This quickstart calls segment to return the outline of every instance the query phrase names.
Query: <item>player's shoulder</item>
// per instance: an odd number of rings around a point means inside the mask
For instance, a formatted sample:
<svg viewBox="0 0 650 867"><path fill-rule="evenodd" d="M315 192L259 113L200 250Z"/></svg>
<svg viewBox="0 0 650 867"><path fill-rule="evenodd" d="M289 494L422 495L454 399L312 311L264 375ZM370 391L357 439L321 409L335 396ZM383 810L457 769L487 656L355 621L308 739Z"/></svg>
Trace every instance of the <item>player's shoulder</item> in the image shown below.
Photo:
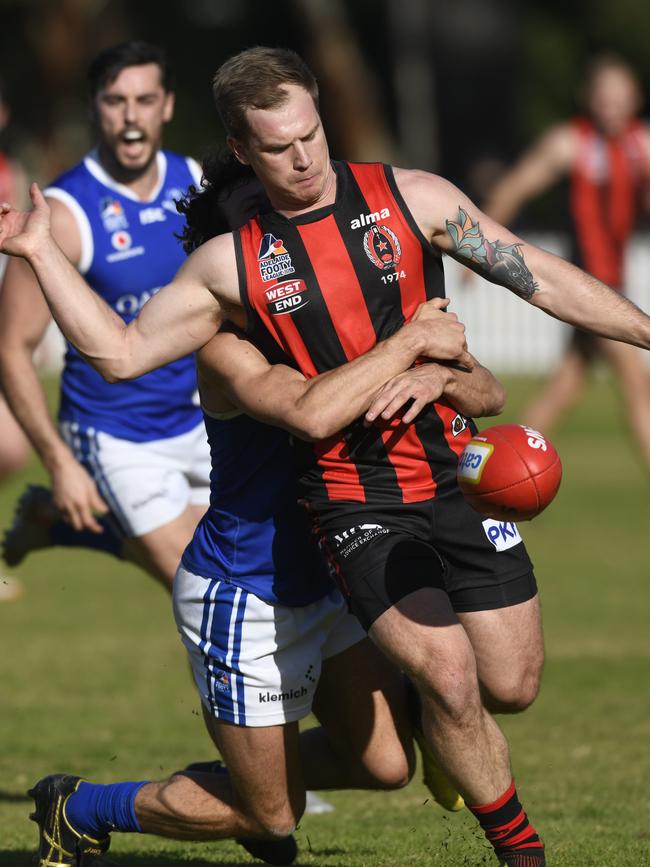
<svg viewBox="0 0 650 867"><path fill-rule="evenodd" d="M548 153L555 162L570 165L576 157L577 149L580 139L584 135L585 127L584 119L576 117L555 124L546 129L539 138L537 146Z"/></svg>
<svg viewBox="0 0 650 867"><path fill-rule="evenodd" d="M208 289L220 302L222 309L226 310L232 304L238 305L240 301L239 285L239 274L233 234L229 232L215 236L202 244L193 251L181 268L181 272L190 282Z"/></svg>
<svg viewBox="0 0 650 867"><path fill-rule="evenodd" d="M82 191L84 183L87 183L88 177L88 170L86 164L86 157L79 161L60 173L47 185L45 193L47 196L49 189L61 189L70 192L73 196L76 191Z"/></svg>
<svg viewBox="0 0 650 867"><path fill-rule="evenodd" d="M161 152L166 160L168 169L176 172L189 173L194 183L199 186L202 176L202 169L199 163L194 157L174 151L162 148Z"/></svg>
<svg viewBox="0 0 650 867"><path fill-rule="evenodd" d="M451 182L439 175L422 169L407 169L395 166L391 166L392 171L396 182L400 188L412 188L416 189L422 185L428 188L443 188L451 185Z"/></svg>
<svg viewBox="0 0 650 867"><path fill-rule="evenodd" d="M445 200L449 195L456 196L458 189L452 182L440 175L420 169L407 169L396 167L392 167L393 174L398 188L407 202L423 200L430 204L438 200Z"/></svg>
<svg viewBox="0 0 650 867"><path fill-rule="evenodd" d="M233 233L227 232L213 237L206 241L194 250L188 258L186 263L189 268L210 277L206 282L212 282L212 276L220 277L225 274L236 273L236 254Z"/></svg>

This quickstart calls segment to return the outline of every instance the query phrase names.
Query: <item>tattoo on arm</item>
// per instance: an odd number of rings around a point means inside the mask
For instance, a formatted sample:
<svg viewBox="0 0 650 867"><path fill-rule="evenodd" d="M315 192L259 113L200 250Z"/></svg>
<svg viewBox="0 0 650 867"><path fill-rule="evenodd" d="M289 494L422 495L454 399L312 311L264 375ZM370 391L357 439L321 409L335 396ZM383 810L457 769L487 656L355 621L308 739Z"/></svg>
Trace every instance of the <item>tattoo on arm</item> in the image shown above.
<svg viewBox="0 0 650 867"><path fill-rule="evenodd" d="M457 222L446 220L446 228L453 242L455 254L482 273L490 280L509 289L525 300L530 300L538 288L529 269L525 263L520 244L503 245L499 241L491 242L484 237L478 222L474 222L460 206Z"/></svg>

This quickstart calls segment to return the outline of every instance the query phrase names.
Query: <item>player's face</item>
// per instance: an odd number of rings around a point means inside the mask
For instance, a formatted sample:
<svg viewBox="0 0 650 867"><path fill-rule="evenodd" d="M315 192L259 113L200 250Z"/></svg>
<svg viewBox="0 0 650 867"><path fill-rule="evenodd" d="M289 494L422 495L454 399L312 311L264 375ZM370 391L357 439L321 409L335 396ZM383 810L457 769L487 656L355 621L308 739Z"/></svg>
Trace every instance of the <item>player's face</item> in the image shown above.
<svg viewBox="0 0 650 867"><path fill-rule="evenodd" d="M631 119L636 115L640 108L640 95L638 85L625 69L614 67L606 67L597 72L591 83L588 98L589 109L595 122L606 135L618 135L623 131Z"/></svg>
<svg viewBox="0 0 650 867"><path fill-rule="evenodd" d="M250 109L246 112L250 132L245 142L230 139L229 143L240 161L251 166L264 187L273 205L278 209L299 210L324 202L332 187L332 175L328 147L319 113L310 94L300 86L286 85L288 98L281 107L269 110Z"/></svg>
<svg viewBox="0 0 650 867"><path fill-rule="evenodd" d="M145 171L151 164L161 144L163 125L171 119L173 111L173 95L165 91L161 82L161 71L156 63L125 67L114 81L99 91L95 99L94 108L100 147L103 154L115 168L129 175L137 175Z"/></svg>

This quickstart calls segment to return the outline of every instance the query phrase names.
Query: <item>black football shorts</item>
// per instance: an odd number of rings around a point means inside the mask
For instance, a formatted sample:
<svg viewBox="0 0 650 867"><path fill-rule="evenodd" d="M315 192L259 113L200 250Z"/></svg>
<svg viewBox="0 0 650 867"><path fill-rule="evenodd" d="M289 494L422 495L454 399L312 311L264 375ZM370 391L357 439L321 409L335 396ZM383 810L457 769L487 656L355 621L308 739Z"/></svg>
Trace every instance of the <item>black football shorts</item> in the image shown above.
<svg viewBox="0 0 650 867"><path fill-rule="evenodd" d="M459 489L454 487L429 500L380 508L357 503L337 503L335 508L321 510L317 525L323 548L337 582L349 601L350 608L366 629L384 612L411 593L424 587L437 587L447 592L455 612L479 611L511 606L535 597L537 588L532 565L515 524L485 518L468 505Z"/></svg>

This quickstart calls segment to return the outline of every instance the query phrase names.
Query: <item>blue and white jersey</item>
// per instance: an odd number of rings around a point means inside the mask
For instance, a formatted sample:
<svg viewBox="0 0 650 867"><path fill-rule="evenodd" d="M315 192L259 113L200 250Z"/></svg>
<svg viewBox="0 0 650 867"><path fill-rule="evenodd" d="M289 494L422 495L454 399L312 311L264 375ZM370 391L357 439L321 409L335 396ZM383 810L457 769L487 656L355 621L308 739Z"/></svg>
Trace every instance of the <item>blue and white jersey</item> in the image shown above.
<svg viewBox="0 0 650 867"><path fill-rule="evenodd" d="M90 285L127 323L136 317L148 299L173 278L186 256L176 235L183 227L183 218L177 213L175 203L192 183L199 183L201 168L191 159L166 151L157 153L158 184L147 201L140 201L131 190L112 179L101 166L95 152L58 178L45 192L48 197L57 199L66 205L76 219L81 237L81 255L79 270ZM195 401L196 379L194 359L189 356L128 382L109 384L68 343L61 385L60 420L98 429L117 437L137 442L145 442L183 434L201 422L201 412Z"/></svg>
<svg viewBox="0 0 650 867"><path fill-rule="evenodd" d="M212 462L210 507L200 522L182 557L182 565L187 571L208 579L225 580L250 592L269 603L295 607L308 605L328 595L334 587L309 525L306 513L298 506L293 453L287 432L258 422L241 413L230 414L226 417L215 417L204 413Z"/></svg>

